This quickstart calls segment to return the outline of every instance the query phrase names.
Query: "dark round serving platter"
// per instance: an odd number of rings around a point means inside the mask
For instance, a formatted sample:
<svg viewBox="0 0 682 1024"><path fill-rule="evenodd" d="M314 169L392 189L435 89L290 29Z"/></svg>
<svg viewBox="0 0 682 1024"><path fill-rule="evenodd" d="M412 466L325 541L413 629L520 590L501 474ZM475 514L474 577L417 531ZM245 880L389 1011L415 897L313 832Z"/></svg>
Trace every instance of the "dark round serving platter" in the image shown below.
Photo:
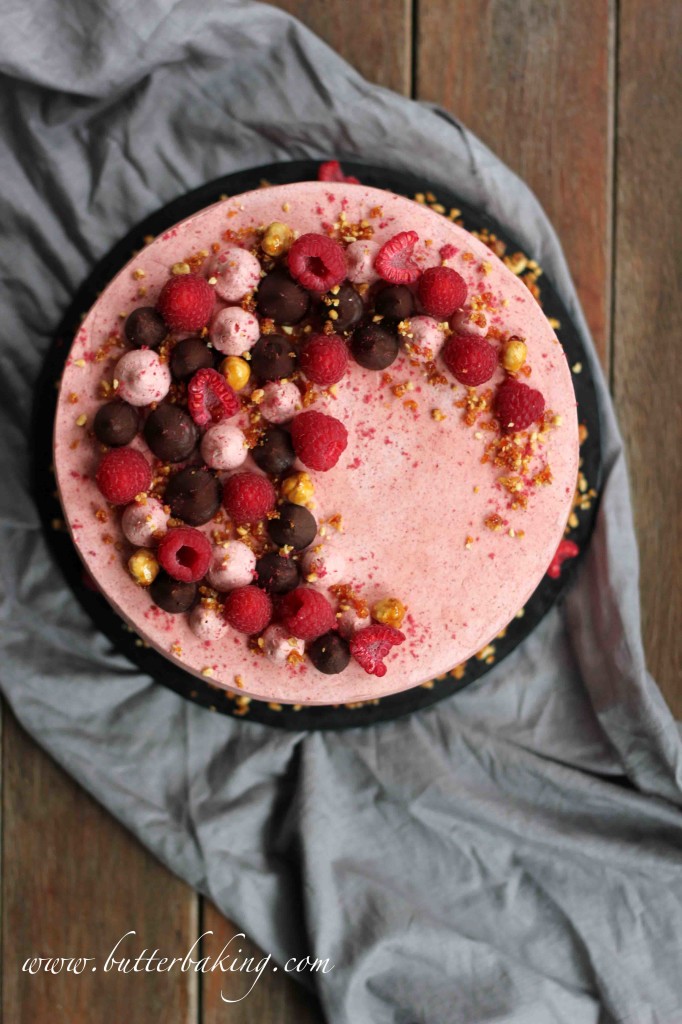
<svg viewBox="0 0 682 1024"><path fill-rule="evenodd" d="M57 330L37 387L33 421L33 487L48 543L75 597L115 649L156 681L200 705L222 713L289 730L350 728L384 722L429 706L448 697L476 681L508 655L531 632L569 586L593 528L602 478L599 414L596 392L582 340L557 294L544 274L537 281L541 306L554 325L572 368L583 440L581 447L581 492L566 536L576 544L580 554L564 563L559 578L545 576L526 605L522 617L518 617L485 650L445 676L397 694L361 704L307 707L263 703L224 691L180 669L143 641L123 623L103 596L90 585L78 555L65 528L52 474L52 434L58 383L73 337L83 316L109 281L144 243L145 236L157 234L226 195L235 195L266 184L279 184L316 179L319 163L308 160L265 165L224 176L172 201L137 225L100 261L78 291ZM448 188L423 181L401 172L348 160L343 162L344 171L357 177L365 185L388 190L424 202L471 231L487 233L506 245L506 254L521 253L521 248L498 223L483 212L470 207Z"/></svg>

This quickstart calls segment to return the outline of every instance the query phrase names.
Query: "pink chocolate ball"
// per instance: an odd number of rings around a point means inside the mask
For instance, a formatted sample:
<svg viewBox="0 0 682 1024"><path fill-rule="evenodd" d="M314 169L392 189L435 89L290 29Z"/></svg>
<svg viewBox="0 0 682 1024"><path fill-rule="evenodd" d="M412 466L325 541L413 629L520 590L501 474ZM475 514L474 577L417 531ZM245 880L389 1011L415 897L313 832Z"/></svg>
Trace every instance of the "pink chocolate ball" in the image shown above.
<svg viewBox="0 0 682 1024"><path fill-rule="evenodd" d="M244 433L236 425L222 421L209 427L203 436L201 444L201 455L208 466L214 469L224 471L234 469L243 464L249 452Z"/></svg>
<svg viewBox="0 0 682 1024"><path fill-rule="evenodd" d="M465 307L453 314L450 323L452 330L456 333L475 335L482 337L486 336L488 332L488 321L486 315L481 311L475 311Z"/></svg>
<svg viewBox="0 0 682 1024"><path fill-rule="evenodd" d="M424 315L420 315L409 318L410 327L406 341L423 349L429 352L418 353L429 359L435 358L441 350L445 340L445 333L434 318Z"/></svg>
<svg viewBox="0 0 682 1024"><path fill-rule="evenodd" d="M264 396L259 406L259 410L262 416L271 423L280 424L287 422L302 408L301 399L301 394L296 384L290 381L273 381L266 384L263 389Z"/></svg>
<svg viewBox="0 0 682 1024"><path fill-rule="evenodd" d="M351 243L346 249L347 269L347 276L350 281L357 284L365 283L370 284L374 283L380 279L380 275L374 270L374 261L381 247L376 242L359 240Z"/></svg>
<svg viewBox="0 0 682 1024"><path fill-rule="evenodd" d="M307 581L322 587L327 587L347 581L347 559L338 548L331 544L323 544L318 552L313 548L306 551L301 560L302 569Z"/></svg>
<svg viewBox="0 0 682 1024"><path fill-rule="evenodd" d="M208 642L219 640L226 634L228 627L224 617L214 608L200 603L191 612L189 618L189 625L191 630L201 641Z"/></svg>
<svg viewBox="0 0 682 1024"><path fill-rule="evenodd" d="M371 621L370 616L360 616L352 606L340 612L337 616L337 627L341 636L348 640L353 636L356 631L370 625Z"/></svg>
<svg viewBox="0 0 682 1024"><path fill-rule="evenodd" d="M261 267L257 258L247 250L236 247L231 247L219 254L215 262L217 282L215 286L216 292L220 298L226 302L238 302L256 289L260 281Z"/></svg>
<svg viewBox="0 0 682 1024"><path fill-rule="evenodd" d="M114 378L119 381L118 396L131 405L141 407L160 401L166 396L170 388L172 377L167 363L162 363L157 353L149 349L141 349L128 352L120 358L114 369Z"/></svg>
<svg viewBox="0 0 682 1024"><path fill-rule="evenodd" d="M220 592L225 592L233 589L252 584L256 565L256 557L253 551L240 541L229 541L226 545L215 548L212 562L207 575L209 585Z"/></svg>
<svg viewBox="0 0 682 1024"><path fill-rule="evenodd" d="M123 532L127 540L135 546L148 547L154 544L166 530L169 517L160 501L154 498L148 498L143 502L133 502L125 508L122 515L121 524Z"/></svg>
<svg viewBox="0 0 682 1024"><path fill-rule="evenodd" d="M260 329L257 316L240 307L236 306L223 309L216 314L211 325L211 341L215 349L221 353L227 355L239 356L251 349L260 336Z"/></svg>
<svg viewBox="0 0 682 1024"><path fill-rule="evenodd" d="M267 658L277 665L286 665L290 654L294 651L301 656L304 650L304 644L302 640L292 637L289 632L283 626L274 624L268 627L263 634L263 651Z"/></svg>

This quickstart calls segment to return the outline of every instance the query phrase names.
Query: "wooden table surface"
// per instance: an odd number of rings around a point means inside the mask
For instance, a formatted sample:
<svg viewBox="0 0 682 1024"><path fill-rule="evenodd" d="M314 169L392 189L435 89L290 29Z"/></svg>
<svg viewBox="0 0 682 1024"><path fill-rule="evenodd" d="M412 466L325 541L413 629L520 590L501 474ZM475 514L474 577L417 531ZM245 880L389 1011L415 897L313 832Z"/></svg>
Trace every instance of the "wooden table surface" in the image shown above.
<svg viewBox="0 0 682 1024"><path fill-rule="evenodd" d="M679 401L682 318L679 288L681 217L679 142L681 121L682 69L679 57L682 5L670 0L456 0L382 0L283 0L277 5L297 15L369 79L412 97L439 102L452 111L532 186L553 221L563 243L613 393L628 452L641 561L642 622L649 666L677 717L682 718L680 642L682 554L679 501L682 466ZM147 946L186 951L201 931L214 930L218 951L236 928L162 867L27 738L5 707L2 740L3 875L2 880L3 1007L6 1024L119 1024L124 1020L176 1024L306 1024L323 1021L319 1007L281 973L264 977L248 998L228 1008L217 995L223 977L200 981L186 974L108 975L104 985L98 974L29 976L16 968L30 955L107 955L112 939L135 927ZM235 973L230 983L235 999L246 990L247 980Z"/></svg>

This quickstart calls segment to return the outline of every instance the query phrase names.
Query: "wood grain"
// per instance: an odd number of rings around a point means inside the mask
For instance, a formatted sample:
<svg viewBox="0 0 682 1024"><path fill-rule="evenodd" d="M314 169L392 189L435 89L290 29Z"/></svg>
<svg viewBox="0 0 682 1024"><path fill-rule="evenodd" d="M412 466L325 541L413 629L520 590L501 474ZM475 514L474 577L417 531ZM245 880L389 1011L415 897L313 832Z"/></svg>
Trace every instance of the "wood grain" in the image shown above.
<svg viewBox="0 0 682 1024"><path fill-rule="evenodd" d="M131 929L137 930L135 951L161 949L180 956L190 948L196 932L197 899L189 888L174 877L37 747L5 710L3 734L3 794L2 961L4 966L3 1019L10 1024L119 1024L126 1020L196 1024L197 982L192 974L126 974L103 971L104 962L118 939ZM66 973L29 975L19 969L28 957L97 957L98 971L87 969L78 976Z"/></svg>
<svg viewBox="0 0 682 1024"><path fill-rule="evenodd" d="M256 974L243 972L223 973L216 971L202 977L202 1024L315 1024L324 1024L324 1017L316 998L280 968L273 972L271 961L253 986ZM213 905L205 902L202 931L213 931L215 935L204 940L203 953L216 958L228 941L241 931L223 917ZM266 955L247 938L231 944L241 951L244 958L253 957L256 964ZM221 996L233 1001L228 1005Z"/></svg>
<svg viewBox="0 0 682 1024"><path fill-rule="evenodd" d="M417 95L449 108L533 188L557 228L602 359L607 365L610 309L610 178L611 174L610 51L612 36L612 6L605 1L577 0L572 3L538 0L432 0L420 4L417 22Z"/></svg>
<svg viewBox="0 0 682 1024"><path fill-rule="evenodd" d="M682 594L679 582L682 577L682 405L680 398L682 239L682 199L679 156L682 151L682 62L680 58L682 8L677 0L661 0L653 7L642 0L626 0L620 5L617 128L616 260L615 265L614 393L628 452L640 555L644 639L649 666L678 718L682 718Z"/></svg>
<svg viewBox="0 0 682 1024"><path fill-rule="evenodd" d="M409 96L411 90L412 6L410 0L384 0L380 3L371 3L364 0L272 0L274 6L281 8L299 19L369 80Z"/></svg>

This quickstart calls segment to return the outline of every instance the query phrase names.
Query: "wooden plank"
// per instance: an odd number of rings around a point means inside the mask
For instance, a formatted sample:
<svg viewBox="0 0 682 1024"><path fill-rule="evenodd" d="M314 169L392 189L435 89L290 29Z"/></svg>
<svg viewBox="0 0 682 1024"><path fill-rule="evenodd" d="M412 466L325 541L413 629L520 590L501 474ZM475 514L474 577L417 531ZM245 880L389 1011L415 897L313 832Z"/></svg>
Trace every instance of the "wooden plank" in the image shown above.
<svg viewBox="0 0 682 1024"><path fill-rule="evenodd" d="M324 1017L317 999L280 968L273 971L273 964L271 960L258 979L255 970L251 973L235 971L231 973L211 972L202 977L202 1024L267 1024L324 1024ZM205 956L217 957L224 946L241 931L225 919L213 905L204 902L203 931L213 931L214 935L204 940L202 950ZM266 955L250 939L240 939L232 941L226 963L232 958L240 963L251 956L254 960L254 968ZM223 999L233 1000L229 1005Z"/></svg>
<svg viewBox="0 0 682 1024"><path fill-rule="evenodd" d="M132 928L138 933L129 949L158 948L173 956L185 954L196 937L197 899L190 889L174 877L39 749L5 709L4 721L3 798L4 863L3 868L2 960L4 968L3 1019L14 1024L119 1024L124 1020L172 1022L176 1024L194 1024L197 1018L197 978L192 974L177 972L168 974L103 972L104 962L115 943ZM20 970L27 957L63 957L97 957L95 973L89 963L83 973L29 974Z"/></svg>
<svg viewBox="0 0 682 1024"><path fill-rule="evenodd" d="M682 7L677 0L659 0L654 6L641 0L625 0L620 4L616 158L617 162L614 360L614 395L628 450L637 531L640 545L643 627L648 664L678 718L682 718L681 630L682 612L682 520L679 497L682 468L682 419L680 397L680 340L682 336L682 298L680 294L682 204L680 154L682 150L682 65L679 48L682 31Z"/></svg>
<svg viewBox="0 0 682 1024"><path fill-rule="evenodd" d="M359 71L368 80L407 95L411 92L411 57L412 49L411 0L383 0L380 4L368 3L364 0L273 0L273 5L295 16Z"/></svg>
<svg viewBox="0 0 682 1024"><path fill-rule="evenodd" d="M612 36L611 3L576 0L571 3L516 0L430 0L420 4L417 22L417 97L437 102L451 110L532 187L558 230L602 360L606 366L609 333L611 127L609 54Z"/></svg>

